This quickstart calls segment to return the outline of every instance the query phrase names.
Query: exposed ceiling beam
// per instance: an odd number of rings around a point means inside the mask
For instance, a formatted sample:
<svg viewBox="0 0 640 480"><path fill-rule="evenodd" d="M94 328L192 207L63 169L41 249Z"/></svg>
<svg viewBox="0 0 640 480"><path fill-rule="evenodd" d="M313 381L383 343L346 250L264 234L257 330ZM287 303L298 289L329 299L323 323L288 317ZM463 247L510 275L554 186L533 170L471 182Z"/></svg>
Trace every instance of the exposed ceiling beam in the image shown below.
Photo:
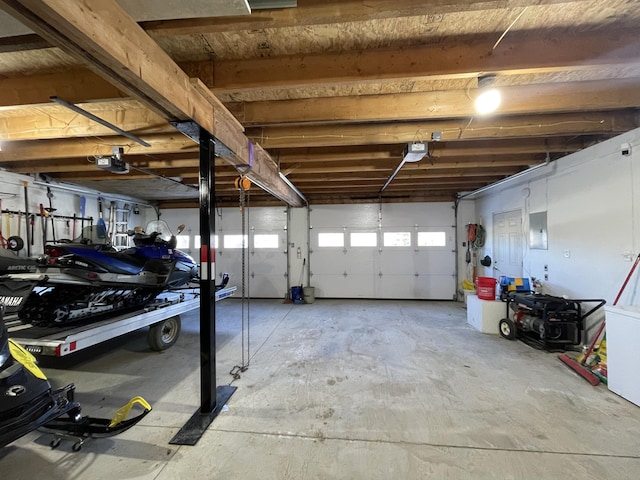
<svg viewBox="0 0 640 480"><path fill-rule="evenodd" d="M537 38L523 37L510 38L505 47L492 50L495 40L494 36L459 38L446 43L391 49L369 49L364 51L276 57L265 57L243 60L209 61L185 63L180 65L189 75L201 78L215 93L258 88L263 89L276 88L315 87L327 84L361 83L368 81L397 80L437 80L463 78L476 78L480 73L489 72L505 75L515 75L561 71L565 72L614 65L640 65L640 42L636 31L604 31L571 33L566 31L557 32L541 30Z"/></svg>
<svg viewBox="0 0 640 480"><path fill-rule="evenodd" d="M95 5L84 4L82 9L72 2L57 2L53 0L10 0L0 4L3 9L44 38L85 63L94 71L121 90L140 101L167 120L193 120L224 144L230 152L223 157L233 165L255 164L251 174L256 177L260 186L290 205L301 206L301 200L295 192L279 178L275 164L263 150L259 149L255 159L250 157L249 143L242 131L242 127L215 97L205 95L173 61L126 13L114 0L104 0Z"/></svg>
<svg viewBox="0 0 640 480"><path fill-rule="evenodd" d="M0 108L3 110L51 104L50 97L60 97L72 103L81 103L96 100L104 100L128 98L128 95L95 73L84 68L77 68L63 72L40 75L34 75L27 77L0 79Z"/></svg>
<svg viewBox="0 0 640 480"><path fill-rule="evenodd" d="M242 105L238 117L245 125L296 124L319 122L334 122L338 123L372 121L437 119L475 116L474 99L478 92L477 88L473 91L457 90L395 94L303 99L280 101L247 102ZM498 115L536 114L619 109L640 106L640 78L635 79L528 85L500 88L502 99Z"/></svg>
<svg viewBox="0 0 640 480"><path fill-rule="evenodd" d="M34 33L10 37L0 38L0 53L17 52L47 48L51 47L51 44Z"/></svg>
<svg viewBox="0 0 640 480"><path fill-rule="evenodd" d="M487 9L510 9L581 1L583 0L504 0L498 1L433 0L427 3L421 0L378 1L374 4L361 0L298 0L296 8L254 10L251 15L156 21L147 21L139 24L154 37L170 35L193 35L244 30L255 30L306 26L340 22L342 23L411 16L425 16L428 22L438 24L444 14ZM0 39L0 52L13 52L54 47L54 44L36 34L29 34Z"/></svg>
<svg viewBox="0 0 640 480"><path fill-rule="evenodd" d="M315 147L347 145L405 143L420 139L429 140L432 132L441 132L443 141L517 138L532 136L546 137L560 135L609 134L613 135L631 130L640 126L640 119L636 110L631 109L625 112L595 112L499 117L475 118L470 122L470 118L403 123L397 122L372 124L312 125L280 127L275 126L247 129L247 135L269 149L278 148Z"/></svg>
<svg viewBox="0 0 640 480"><path fill-rule="evenodd" d="M43 106L36 109L13 110L4 112L0 111L0 138L7 141L15 140L52 139L98 136L110 136L114 135L114 130L65 108L57 106ZM134 133L139 137L150 134L165 133L175 133L175 129L164 119L151 110L142 106L136 101L131 100L126 101L80 104L74 104L127 132Z"/></svg>
<svg viewBox="0 0 640 480"><path fill-rule="evenodd" d="M55 96L62 98L72 103L81 103L99 100L103 101L111 99L118 99L129 98L130 96L97 74L90 70L82 68L76 68L67 71L26 77L0 79L0 106L4 109L43 105L51 105L50 97Z"/></svg>
<svg viewBox="0 0 640 480"><path fill-rule="evenodd" d="M198 145L180 133L175 132L171 134L145 135L140 138L151 144L151 147L144 147L123 137L117 136L112 136L107 139L94 138L86 138L81 141L74 139L62 139L3 142L3 146L0 152L0 162L19 162L28 160L68 158L73 157L84 157L111 154L113 146L123 146L125 155L140 154L147 155L167 153L179 151L198 152Z"/></svg>
<svg viewBox="0 0 640 480"><path fill-rule="evenodd" d="M257 10L245 17L206 18L196 19L149 22L143 22L141 26L154 35L188 35L243 30L252 30L293 27L299 26L366 21L374 19L394 18L410 16L431 16L433 21L437 22L439 16L449 13L496 8L506 9L563 3L576 0L504 0L498 1L440 0L379 0L374 2L363 0L298 0L296 9Z"/></svg>
<svg viewBox="0 0 640 480"><path fill-rule="evenodd" d="M215 92L238 91L255 88L265 89L289 87L317 86L329 83L347 83L403 79L437 79L474 78L484 71L509 75L544 72L582 70L595 66L624 65L627 69L632 65L640 65L640 52L636 31L608 30L584 33L550 32L541 31L539 37L510 39L508 47L492 50L495 38L485 39L469 38L466 42L460 39L444 44L416 46L410 48L369 50L353 52L275 57L264 57L247 60L188 62L178 64L189 76L199 78ZM0 80L0 106L39 104L47 104L50 96L57 96L73 103L78 103L100 99L123 98L122 92L92 72L75 69L74 71L16 79Z"/></svg>

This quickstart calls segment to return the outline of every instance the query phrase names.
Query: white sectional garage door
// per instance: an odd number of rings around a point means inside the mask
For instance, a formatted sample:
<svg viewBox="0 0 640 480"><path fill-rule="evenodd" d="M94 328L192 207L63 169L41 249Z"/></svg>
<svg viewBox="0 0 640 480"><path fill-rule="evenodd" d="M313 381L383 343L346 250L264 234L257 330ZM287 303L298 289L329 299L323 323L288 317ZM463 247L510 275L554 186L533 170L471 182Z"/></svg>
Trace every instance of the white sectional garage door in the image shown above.
<svg viewBox="0 0 640 480"><path fill-rule="evenodd" d="M316 289L316 297L354 298L451 299L455 296L455 223L453 203L413 203L409 204L368 204L312 206L310 216L310 261L311 283Z"/></svg>
<svg viewBox="0 0 640 480"><path fill-rule="evenodd" d="M284 298L287 291L287 278L286 235L287 215L285 207L252 207L246 210L249 225L245 227L246 240L249 248L245 255L245 263L248 264L247 271L246 285L250 285L249 296L261 298ZM238 286L238 296L241 292L242 278L242 216L238 208L217 209L216 222L216 235L217 239L216 256L216 272L218 276L225 271L230 274L230 284Z"/></svg>

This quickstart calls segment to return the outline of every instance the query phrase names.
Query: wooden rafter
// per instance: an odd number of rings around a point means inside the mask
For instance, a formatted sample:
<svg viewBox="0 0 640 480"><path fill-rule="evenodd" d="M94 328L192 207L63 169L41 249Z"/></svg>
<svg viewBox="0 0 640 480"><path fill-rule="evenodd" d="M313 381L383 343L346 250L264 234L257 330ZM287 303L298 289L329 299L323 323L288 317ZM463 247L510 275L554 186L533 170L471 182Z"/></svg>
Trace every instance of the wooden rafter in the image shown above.
<svg viewBox="0 0 640 480"><path fill-rule="evenodd" d="M288 9L260 10L254 11L250 17L205 18L197 19L143 22L143 28L155 35L185 35L245 30L271 29L325 24L364 21L378 19L425 15L439 15L487 8L487 2L471 2L467 0L431 0L427 3L423 0L378 0L374 2L362 0L298 0L296 8ZM491 7L506 9L565 3L572 0L503 0L499 2L490 2Z"/></svg>
<svg viewBox="0 0 640 480"><path fill-rule="evenodd" d="M115 1L104 0L98 5L85 5L82 9L72 2L56 2L52 0L3 2L2 7L46 39L86 63L89 67L118 88L140 101L167 120L193 120L208 131L231 151L223 157L233 165L255 164L251 174L260 186L292 206L301 206L301 200L293 190L278 177L276 166L263 149L257 148L259 154L256 159L250 158L249 143L242 133L242 129L232 116L213 96L204 96L202 92L175 63L124 11Z"/></svg>
<svg viewBox="0 0 640 480"><path fill-rule="evenodd" d="M574 34L547 32L539 37L510 39L508 47L492 50L495 40L494 36L474 37L453 40L432 45L426 45L392 49L371 49L355 52L335 52L311 55L297 55L236 60L191 62L180 64L187 74L199 77L215 92L235 92L251 89L317 87L327 84L348 84L372 81L408 79L416 80L475 79L484 71L507 76L561 71L566 72L619 65L640 67L640 56L638 52L637 31L604 30L596 32L579 32ZM475 81L470 86L477 87Z"/></svg>

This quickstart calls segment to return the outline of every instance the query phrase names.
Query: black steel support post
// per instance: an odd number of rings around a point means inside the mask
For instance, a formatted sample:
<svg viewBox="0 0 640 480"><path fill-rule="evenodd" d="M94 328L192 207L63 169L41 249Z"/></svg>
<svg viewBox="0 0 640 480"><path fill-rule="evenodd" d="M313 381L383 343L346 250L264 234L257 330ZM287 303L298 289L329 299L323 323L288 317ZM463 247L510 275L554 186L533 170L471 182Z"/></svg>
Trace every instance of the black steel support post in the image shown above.
<svg viewBox="0 0 640 480"><path fill-rule="evenodd" d="M207 130L199 128L200 165L199 181L200 215L201 250L200 261L200 360L201 382L201 407L173 438L169 444L188 445L195 445L237 388L229 385L216 387L216 364L215 339L216 329L215 306L215 267L214 240L215 222L214 209L211 198L215 198L214 172L215 148L214 140Z"/></svg>
<svg viewBox="0 0 640 480"><path fill-rule="evenodd" d="M211 137L207 131L200 128L200 149L199 198L201 245L201 258L200 273L201 277L200 292L200 342L201 356L200 360L201 380L201 414L207 414L213 411L216 405L216 376L215 353L215 274L213 241L215 226L215 218L212 214L211 199L211 193L215 198L214 170L212 166L214 162L215 147Z"/></svg>

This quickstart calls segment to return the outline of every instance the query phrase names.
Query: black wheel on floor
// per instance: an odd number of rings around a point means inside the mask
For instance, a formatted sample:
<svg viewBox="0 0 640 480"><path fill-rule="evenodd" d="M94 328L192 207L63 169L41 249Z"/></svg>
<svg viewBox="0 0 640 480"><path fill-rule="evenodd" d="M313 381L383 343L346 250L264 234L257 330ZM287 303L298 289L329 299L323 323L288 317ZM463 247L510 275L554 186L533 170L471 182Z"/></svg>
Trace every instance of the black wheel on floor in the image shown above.
<svg viewBox="0 0 640 480"><path fill-rule="evenodd" d="M177 340L181 331L181 320L179 316L175 316L150 326L148 334L148 343L151 348L156 351L161 351L170 348Z"/></svg>
<svg viewBox="0 0 640 480"><path fill-rule="evenodd" d="M73 444L72 449L75 452L79 452L82 448L82 442L77 442Z"/></svg>
<svg viewBox="0 0 640 480"><path fill-rule="evenodd" d="M51 439L50 445L51 449L55 449L60 445L61 441L61 439L57 438L52 440Z"/></svg>
<svg viewBox="0 0 640 480"><path fill-rule="evenodd" d="M499 330L502 337L507 339L512 340L516 338L516 330L515 323L510 319L506 318L500 320L499 325Z"/></svg>

